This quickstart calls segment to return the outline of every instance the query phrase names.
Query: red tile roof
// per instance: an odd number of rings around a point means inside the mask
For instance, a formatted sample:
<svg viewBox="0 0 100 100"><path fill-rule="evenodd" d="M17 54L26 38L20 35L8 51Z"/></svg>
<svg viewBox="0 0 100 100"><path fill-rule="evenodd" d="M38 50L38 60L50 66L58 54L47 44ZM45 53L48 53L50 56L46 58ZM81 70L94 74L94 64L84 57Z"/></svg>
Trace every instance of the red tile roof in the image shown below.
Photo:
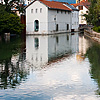
<svg viewBox="0 0 100 100"><path fill-rule="evenodd" d="M50 1L43 0L39 0L39 1L51 9L57 9L64 10L73 11L62 3L63 2ZM26 8L30 5L36 1L38 0L36 0L34 1L27 6Z"/></svg>
<svg viewBox="0 0 100 100"><path fill-rule="evenodd" d="M40 0L41 2L50 8L56 9L67 10L71 11L71 9L70 9L64 5L63 4L62 2L51 1L41 0Z"/></svg>
<svg viewBox="0 0 100 100"><path fill-rule="evenodd" d="M84 0L79 3L75 4L70 4L73 5L75 7L80 6L84 6L88 9L90 5L90 1L89 3L87 0L86 1Z"/></svg>

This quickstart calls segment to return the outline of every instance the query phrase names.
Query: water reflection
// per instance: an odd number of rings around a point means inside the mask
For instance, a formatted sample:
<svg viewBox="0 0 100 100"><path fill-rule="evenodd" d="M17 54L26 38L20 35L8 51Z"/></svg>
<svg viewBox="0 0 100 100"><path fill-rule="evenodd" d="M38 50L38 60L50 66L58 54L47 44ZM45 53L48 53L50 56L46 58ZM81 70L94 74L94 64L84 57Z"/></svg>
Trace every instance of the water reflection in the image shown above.
<svg viewBox="0 0 100 100"><path fill-rule="evenodd" d="M78 52L78 48L79 38L77 33L73 35L72 35L68 33L68 34L51 35L47 36L27 36L26 41L26 58L29 63L35 67L38 67L44 65L50 61L51 61L60 57L71 54L75 52Z"/></svg>
<svg viewBox="0 0 100 100"><path fill-rule="evenodd" d="M79 36L79 51L76 56L77 60L79 61L83 61L85 59L85 55L87 51L88 48L91 47L92 44L88 38L87 40L85 36L84 38L84 35L80 33Z"/></svg>
<svg viewBox="0 0 100 100"><path fill-rule="evenodd" d="M100 96L100 44L93 43L91 47L89 48L88 49L86 55L89 59L89 61L91 65L90 68L91 66L90 74L91 72L91 76L94 80L95 78L96 83L97 81L98 86L98 90L96 91L98 95L99 94Z"/></svg>
<svg viewBox="0 0 100 100"><path fill-rule="evenodd" d="M27 72L24 67L23 60L24 62L24 57L25 55L19 51L23 50L23 48L24 48L22 43L24 43L19 39L15 39L13 40L12 40L8 42L1 41L0 44L0 88L3 89L7 89L8 87L11 88L15 88L17 84L18 85L19 85L21 81L25 79L28 73Z"/></svg>
<svg viewBox="0 0 100 100"><path fill-rule="evenodd" d="M2 56L0 59L0 99L11 100L9 99L18 100L22 99L27 100L98 100L100 99L98 95L95 94L97 93L99 94L99 64L100 66L99 59L99 46L94 46L92 42L88 39L83 36L79 36L77 32L73 34L68 33L66 34L51 35L41 36L36 35L34 36L27 36L26 39L26 53L24 52L23 54L23 48L20 53L20 51L17 47L22 48L22 45L16 47L15 44L10 46L13 47L12 51L9 55L4 58L3 59L2 52L0 55ZM95 52L95 56L92 60L92 54L93 56ZM11 47L7 48L7 51L11 49L9 48Z"/></svg>

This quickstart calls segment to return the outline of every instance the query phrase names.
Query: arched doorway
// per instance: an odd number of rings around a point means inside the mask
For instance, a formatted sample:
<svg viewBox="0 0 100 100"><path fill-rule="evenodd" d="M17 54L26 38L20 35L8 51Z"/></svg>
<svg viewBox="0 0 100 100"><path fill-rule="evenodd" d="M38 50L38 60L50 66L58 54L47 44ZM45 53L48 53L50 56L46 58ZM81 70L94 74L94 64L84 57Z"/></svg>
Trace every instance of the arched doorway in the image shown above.
<svg viewBox="0 0 100 100"><path fill-rule="evenodd" d="M39 31L39 22L40 21L36 20L34 22L34 30L35 32Z"/></svg>

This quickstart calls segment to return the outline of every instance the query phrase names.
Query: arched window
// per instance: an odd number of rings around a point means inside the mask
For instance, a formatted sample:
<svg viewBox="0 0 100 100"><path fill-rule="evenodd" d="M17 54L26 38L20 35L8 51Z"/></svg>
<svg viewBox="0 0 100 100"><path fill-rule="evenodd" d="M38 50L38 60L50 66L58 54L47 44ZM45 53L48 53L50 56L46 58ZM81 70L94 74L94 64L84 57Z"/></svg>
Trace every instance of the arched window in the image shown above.
<svg viewBox="0 0 100 100"><path fill-rule="evenodd" d="M34 22L34 30L35 32L39 31L39 22L40 21L36 20Z"/></svg>

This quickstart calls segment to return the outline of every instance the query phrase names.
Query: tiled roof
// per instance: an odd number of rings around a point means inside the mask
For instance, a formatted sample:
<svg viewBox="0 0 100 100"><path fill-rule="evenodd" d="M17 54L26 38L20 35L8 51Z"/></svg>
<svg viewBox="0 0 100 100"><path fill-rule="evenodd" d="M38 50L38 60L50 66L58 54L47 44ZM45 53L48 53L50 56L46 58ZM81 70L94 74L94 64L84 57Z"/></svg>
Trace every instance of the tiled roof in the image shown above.
<svg viewBox="0 0 100 100"><path fill-rule="evenodd" d="M75 11L80 11L74 7L74 6L69 4L65 4L65 5Z"/></svg>
<svg viewBox="0 0 100 100"><path fill-rule="evenodd" d="M72 11L72 10L64 5L63 4L62 2L50 1L42 0L38 0L49 8L52 9L56 9L65 10ZM27 6L26 8L30 5L36 1L37 0L34 1Z"/></svg>
<svg viewBox="0 0 100 100"><path fill-rule="evenodd" d="M80 6L84 6L88 9L90 5L90 2L84 0L79 3L75 4L70 4L73 5L75 7Z"/></svg>
<svg viewBox="0 0 100 100"><path fill-rule="evenodd" d="M64 5L63 4L62 2L51 1L41 0L40 0L41 2L50 8L55 9L67 10L71 11L71 9L70 9Z"/></svg>

